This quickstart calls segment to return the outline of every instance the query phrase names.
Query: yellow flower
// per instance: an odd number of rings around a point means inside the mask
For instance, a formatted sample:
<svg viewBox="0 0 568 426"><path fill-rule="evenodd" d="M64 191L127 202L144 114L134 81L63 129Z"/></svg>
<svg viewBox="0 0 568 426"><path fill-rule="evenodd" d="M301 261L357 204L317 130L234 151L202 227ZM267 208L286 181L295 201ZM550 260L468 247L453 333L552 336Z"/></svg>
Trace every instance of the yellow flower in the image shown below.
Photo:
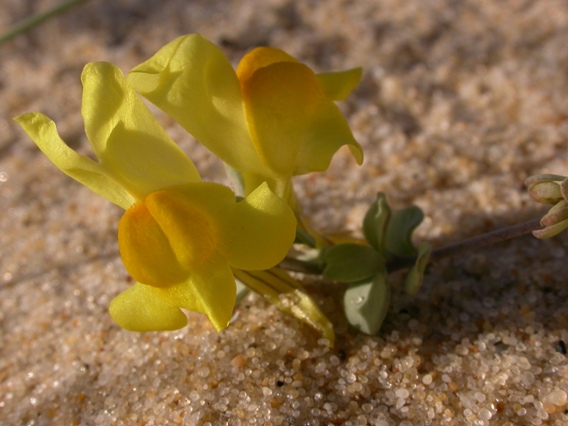
<svg viewBox="0 0 568 426"><path fill-rule="evenodd" d="M361 164L363 156L360 146L354 139L346 121L333 100L343 100L360 81L361 69L316 75L312 70L279 49L260 47L244 56L235 72L219 48L199 35L195 34L180 37L162 48L149 60L133 69L126 78L133 88L171 116L191 134L225 162L243 174L246 194L264 180L281 196L289 198L291 176L327 170L334 153L343 145L348 145L357 161Z"/></svg>
<svg viewBox="0 0 568 426"><path fill-rule="evenodd" d="M274 266L285 256L294 239L296 223L290 208L264 184L253 190L246 199L237 202L231 190L219 184L202 182L194 165L168 136L125 80L120 70L108 63L93 63L86 66L81 77L84 87L82 112L87 136L99 161L94 161L72 150L59 136L54 122L41 113L28 113L15 119L52 162L65 173L103 197L126 210L119 224L119 248L125 267L138 282L113 300L110 307L111 316L122 328L137 331L180 329L188 323L180 308L205 313L218 331L226 327L231 317L235 300L236 286L231 268L246 270L262 270Z"/></svg>

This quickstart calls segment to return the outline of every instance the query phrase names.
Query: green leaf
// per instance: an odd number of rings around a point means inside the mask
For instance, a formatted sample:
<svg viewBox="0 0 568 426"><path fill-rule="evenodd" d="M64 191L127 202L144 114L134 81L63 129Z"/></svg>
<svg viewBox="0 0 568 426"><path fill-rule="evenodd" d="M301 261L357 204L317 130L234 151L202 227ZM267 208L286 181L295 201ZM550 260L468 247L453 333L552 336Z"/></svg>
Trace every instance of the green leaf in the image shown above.
<svg viewBox="0 0 568 426"><path fill-rule="evenodd" d="M323 272L324 276L332 280L347 283L360 281L374 276L378 271L384 267L384 261L381 255L371 247L351 243L336 245L323 250L324 267Z"/></svg>
<svg viewBox="0 0 568 426"><path fill-rule="evenodd" d="M387 227L391 214L391 210L387 203L385 193L377 193L377 199L370 207L367 212L363 221L363 232L366 240L381 254L385 255L385 247Z"/></svg>
<svg viewBox="0 0 568 426"><path fill-rule="evenodd" d="M364 333L370 335L376 334L379 330L387 314L390 303L390 297L391 293L390 286L386 283L387 272L385 268L381 268L380 270L373 278L363 282L352 285L345 293L344 298L344 308L347 319L352 326Z"/></svg>
<svg viewBox="0 0 568 426"><path fill-rule="evenodd" d="M421 243L418 247L418 255L415 263L405 278L403 286L406 293L410 295L415 295L419 290L423 281L424 273L426 267L428 263L432 248L429 243Z"/></svg>
<svg viewBox="0 0 568 426"><path fill-rule="evenodd" d="M425 217L420 208L416 206L410 206L395 213L389 221L386 238L386 249L397 256L403 257L416 255L417 251L412 242L412 233Z"/></svg>

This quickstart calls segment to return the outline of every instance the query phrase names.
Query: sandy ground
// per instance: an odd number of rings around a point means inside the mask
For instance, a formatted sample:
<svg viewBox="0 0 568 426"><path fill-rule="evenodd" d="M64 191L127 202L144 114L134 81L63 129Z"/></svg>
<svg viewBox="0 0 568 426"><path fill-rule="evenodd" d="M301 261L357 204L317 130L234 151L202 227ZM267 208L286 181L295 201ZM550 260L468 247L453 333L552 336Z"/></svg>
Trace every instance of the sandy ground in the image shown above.
<svg viewBox="0 0 568 426"><path fill-rule="evenodd" d="M117 253L116 230L121 211L57 171L10 118L27 111L41 111L53 117L70 146L88 153L80 115L80 72L87 61L111 61L126 72L180 34L198 32L220 45L235 64L246 51L259 45L279 46L320 72L364 66L363 82L342 106L367 156L360 168L341 150L328 173L299 179L297 191L306 211L320 229L358 231L361 217L377 191L385 191L395 206L420 205L427 217L417 237L438 247L485 231L535 218L545 210L531 201L521 184L528 175L543 172L568 174L568 3L563 0L517 1L385 0L269 1L93 0L0 47L0 423L8 425L178 425L562 425L568 423L567 236L544 242L528 237L431 265L419 296L411 298L395 291L393 304L379 336L359 336L343 319L339 289L310 280L313 295L336 326L338 344L331 349L311 330L254 295L248 297L237 309L233 325L218 335L199 314L189 314L190 326L177 332L134 334L114 326L107 312L108 302L131 283ZM223 182L222 169L216 160L164 115L156 113L172 137L188 152L205 178ZM4 0L1 7L0 28L56 3L52 0Z"/></svg>

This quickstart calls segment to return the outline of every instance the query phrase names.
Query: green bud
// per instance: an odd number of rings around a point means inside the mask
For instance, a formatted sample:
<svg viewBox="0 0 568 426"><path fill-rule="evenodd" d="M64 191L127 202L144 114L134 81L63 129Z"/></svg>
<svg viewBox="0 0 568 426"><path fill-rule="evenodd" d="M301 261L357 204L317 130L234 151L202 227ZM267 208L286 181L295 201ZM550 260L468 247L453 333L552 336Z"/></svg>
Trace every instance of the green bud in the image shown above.
<svg viewBox="0 0 568 426"><path fill-rule="evenodd" d="M534 236L540 239L546 239L554 236L568 228L568 202L563 199L551 208L547 214L541 219L541 225L545 227L545 228L538 230L532 232Z"/></svg>
<svg viewBox="0 0 568 426"><path fill-rule="evenodd" d="M363 221L363 231L365 238L369 243L373 247L381 254L385 255L385 248L387 227L391 216L391 210L388 204L384 193L377 193L377 199L370 207L367 212Z"/></svg>
<svg viewBox="0 0 568 426"><path fill-rule="evenodd" d="M551 174L540 174L529 177L525 180L525 184L528 188L530 196L538 202L545 204L555 204L564 199L560 182L565 185L566 180L565 176Z"/></svg>
<svg viewBox="0 0 568 426"><path fill-rule="evenodd" d="M418 253L417 258L415 263L405 278L403 286L406 293L410 295L417 295L423 281L425 269L428 263L432 248L429 243L422 243L417 247Z"/></svg>
<svg viewBox="0 0 568 426"><path fill-rule="evenodd" d="M551 181L535 183L529 186L528 190L531 197L538 202L544 204L555 204L563 199L560 185L558 183Z"/></svg>
<svg viewBox="0 0 568 426"><path fill-rule="evenodd" d="M540 222L542 226L552 226L561 222L568 219L568 204L566 201L562 200L552 207L546 215L542 217Z"/></svg>

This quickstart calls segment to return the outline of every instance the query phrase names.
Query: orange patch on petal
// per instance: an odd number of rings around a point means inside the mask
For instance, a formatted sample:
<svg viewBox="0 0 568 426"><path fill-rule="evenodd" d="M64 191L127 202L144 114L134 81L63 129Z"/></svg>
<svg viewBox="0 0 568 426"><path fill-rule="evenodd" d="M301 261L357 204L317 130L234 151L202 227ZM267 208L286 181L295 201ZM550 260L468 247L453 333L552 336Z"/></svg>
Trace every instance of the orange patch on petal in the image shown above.
<svg viewBox="0 0 568 426"><path fill-rule="evenodd" d="M297 63L297 60L280 49L265 47L259 47L246 54L241 60L236 71L237 76L241 84L245 83L258 69L263 68L274 63L281 62L293 62Z"/></svg>
<svg viewBox="0 0 568 426"><path fill-rule="evenodd" d="M145 284L160 287L183 281L188 276L188 272L179 263L167 237L144 203L137 203L126 211L119 223L118 232L118 238L120 254L126 269L135 280Z"/></svg>
<svg viewBox="0 0 568 426"><path fill-rule="evenodd" d="M127 210L119 223L119 248L125 267L135 280L143 284L159 287L164 287L185 281L190 275L192 270L210 262L214 256L218 256L220 240L218 225L203 207L194 203L187 195L172 189L152 192L144 200Z"/></svg>
<svg viewBox="0 0 568 426"><path fill-rule="evenodd" d="M155 219L167 236L170 244L180 263L189 269L196 266L200 266L210 260L218 250L220 239L218 227L211 215L185 195L174 190L162 190L150 194L146 199L146 204Z"/></svg>
<svg viewBox="0 0 568 426"><path fill-rule="evenodd" d="M259 69L242 85L248 124L257 151L263 162L272 170L281 175L292 175L296 162L296 157L302 144L313 135L307 134L314 115L325 100L322 89L313 71L303 64L292 62L278 62Z"/></svg>

